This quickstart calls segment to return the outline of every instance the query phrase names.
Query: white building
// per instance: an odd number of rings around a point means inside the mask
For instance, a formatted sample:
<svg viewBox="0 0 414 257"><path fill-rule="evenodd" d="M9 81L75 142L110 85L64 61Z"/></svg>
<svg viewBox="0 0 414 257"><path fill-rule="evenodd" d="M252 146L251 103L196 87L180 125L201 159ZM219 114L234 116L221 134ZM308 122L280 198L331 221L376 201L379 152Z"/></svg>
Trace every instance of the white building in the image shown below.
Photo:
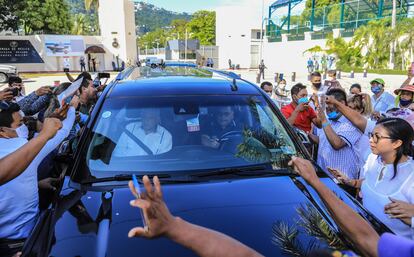
<svg viewBox="0 0 414 257"><path fill-rule="evenodd" d="M325 47L326 40L312 40L310 32L305 33L305 39L297 41L288 41L288 34L282 35L282 42L268 42L266 35L263 40L262 55L261 50L260 33L262 25L262 7L260 1L256 1L253 5L241 7L226 6L217 8L216 13L216 44L219 49L219 69L225 69L229 67L228 62L230 58L233 64L239 64L241 68L245 68L249 69L258 67L261 54L267 68L267 72L281 72L286 74L292 72L296 72L305 73L307 61L311 54L305 53L307 49L317 46ZM263 13L267 13L268 5L265 4ZM334 35L340 36L339 31L334 31ZM264 22L264 29L266 26L266 19Z"/></svg>

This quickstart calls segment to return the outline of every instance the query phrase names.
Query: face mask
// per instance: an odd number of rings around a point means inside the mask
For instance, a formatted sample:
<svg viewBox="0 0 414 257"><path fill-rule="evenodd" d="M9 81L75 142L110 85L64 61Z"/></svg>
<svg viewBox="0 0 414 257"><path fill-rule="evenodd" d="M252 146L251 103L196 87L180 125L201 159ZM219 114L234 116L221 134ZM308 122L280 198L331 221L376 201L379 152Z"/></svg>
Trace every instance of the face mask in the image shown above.
<svg viewBox="0 0 414 257"><path fill-rule="evenodd" d="M265 93L270 97L272 96L272 93L268 92Z"/></svg>
<svg viewBox="0 0 414 257"><path fill-rule="evenodd" d="M319 89L321 87L322 83L312 83L315 88Z"/></svg>
<svg viewBox="0 0 414 257"><path fill-rule="evenodd" d="M310 102L309 101L308 97L304 97L299 99L298 100L298 104L306 103Z"/></svg>
<svg viewBox="0 0 414 257"><path fill-rule="evenodd" d="M402 100L401 98L400 103L400 105L403 106L407 106L411 104L412 103L414 102L411 100Z"/></svg>
<svg viewBox="0 0 414 257"><path fill-rule="evenodd" d="M381 86L375 86L371 88L371 91L375 94L380 93L382 89L381 90Z"/></svg>
<svg viewBox="0 0 414 257"><path fill-rule="evenodd" d="M29 135L29 131L26 125L22 124L24 125L22 125L15 129L18 138L23 138L28 139Z"/></svg>
<svg viewBox="0 0 414 257"><path fill-rule="evenodd" d="M327 113L328 119L333 120L335 120L339 118L340 115L341 114L336 111L334 111L332 112L328 114Z"/></svg>

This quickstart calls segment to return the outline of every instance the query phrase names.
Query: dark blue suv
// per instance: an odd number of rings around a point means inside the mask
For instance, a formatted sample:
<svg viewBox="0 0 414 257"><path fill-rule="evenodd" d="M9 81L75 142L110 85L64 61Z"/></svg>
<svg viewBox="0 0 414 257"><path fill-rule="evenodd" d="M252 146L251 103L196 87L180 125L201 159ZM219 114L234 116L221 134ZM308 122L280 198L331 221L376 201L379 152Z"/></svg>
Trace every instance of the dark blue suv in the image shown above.
<svg viewBox="0 0 414 257"><path fill-rule="evenodd" d="M163 238L153 240L137 239L128 239L127 234L131 228L142 224L138 210L130 207L129 202L133 198L126 184L132 174L158 176L163 186L165 200L173 214L194 223L225 233L267 256L305 256L312 250L323 248L357 251L343 235L316 193L287 166L292 155L310 159L305 148L274 104L257 86L239 78L234 74L182 65L178 66L171 65L152 69L148 67L130 68L124 71L102 94L81 137L77 151L70 163L64 183L54 196L48 209L42 212L36 226L24 247L24 254L31 256L181 256L194 256L192 252ZM340 197L373 225L380 232L386 230L350 196L341 189L323 172L318 170L319 177Z"/></svg>

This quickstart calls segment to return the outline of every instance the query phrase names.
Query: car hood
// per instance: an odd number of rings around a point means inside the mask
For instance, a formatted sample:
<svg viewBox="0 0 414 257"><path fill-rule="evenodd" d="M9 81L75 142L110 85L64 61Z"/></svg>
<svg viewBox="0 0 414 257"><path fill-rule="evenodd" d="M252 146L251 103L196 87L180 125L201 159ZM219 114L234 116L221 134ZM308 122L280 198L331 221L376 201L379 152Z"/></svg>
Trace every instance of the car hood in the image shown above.
<svg viewBox="0 0 414 257"><path fill-rule="evenodd" d="M314 204L312 194L308 190L301 179L286 177L273 177L224 181L218 181L196 184L176 184L163 186L164 198L172 214L180 217L192 223L219 231L236 239L267 256L283 256L283 251L275 238L278 233L298 230L297 242L304 250L314 241L322 247L326 247L324 240L317 240L309 235L301 224L300 207L303 213L324 215L324 211L317 211L319 204ZM38 222L43 227L49 227L48 231L34 232L38 237L35 245L46 242L48 236L51 246L50 256L195 256L192 252L164 238L149 240L138 238L128 239L127 234L131 228L142 225L138 209L130 206L128 202L134 198L127 187L123 187L104 192L95 192L89 191L84 193L71 189L64 189L52 215L47 215ZM283 230L283 225L287 225L291 229ZM335 226L331 224L335 233L337 233Z"/></svg>

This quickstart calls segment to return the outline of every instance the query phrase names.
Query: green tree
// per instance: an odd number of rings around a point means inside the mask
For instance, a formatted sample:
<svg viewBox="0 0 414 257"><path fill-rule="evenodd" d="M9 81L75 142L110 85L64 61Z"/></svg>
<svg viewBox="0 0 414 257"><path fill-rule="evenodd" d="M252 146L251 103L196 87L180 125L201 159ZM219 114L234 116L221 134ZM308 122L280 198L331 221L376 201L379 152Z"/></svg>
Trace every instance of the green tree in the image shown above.
<svg viewBox="0 0 414 257"><path fill-rule="evenodd" d="M87 10L91 10L92 8L97 9L98 9L99 5L99 0L84 0L85 5L85 9Z"/></svg>
<svg viewBox="0 0 414 257"><path fill-rule="evenodd" d="M173 38L180 39L184 39L185 37L185 33L189 22L187 20L181 19L176 19L171 22L170 29L171 27L170 33ZM188 34L191 31L187 31Z"/></svg>
<svg viewBox="0 0 414 257"><path fill-rule="evenodd" d="M17 15L18 10L22 9L24 5L25 1L26 0L0 0L0 30L8 30L17 31L19 27L19 18Z"/></svg>
<svg viewBox="0 0 414 257"><path fill-rule="evenodd" d="M202 45L215 45L215 30L216 16L214 11L199 11L194 13L192 18L188 25L189 30L192 34L191 38L198 39Z"/></svg>
<svg viewBox="0 0 414 257"><path fill-rule="evenodd" d="M26 34L29 34L41 31L44 33L57 34L68 34L70 31L72 26L72 22L69 11L69 8L65 1L57 0L26 0L24 7L16 12L19 22L23 28Z"/></svg>
<svg viewBox="0 0 414 257"><path fill-rule="evenodd" d="M72 21L69 10L69 7L66 2L59 0L46 0L42 7L42 14L45 20L45 25L43 29L46 33L61 34L69 34L71 30L72 26Z"/></svg>

